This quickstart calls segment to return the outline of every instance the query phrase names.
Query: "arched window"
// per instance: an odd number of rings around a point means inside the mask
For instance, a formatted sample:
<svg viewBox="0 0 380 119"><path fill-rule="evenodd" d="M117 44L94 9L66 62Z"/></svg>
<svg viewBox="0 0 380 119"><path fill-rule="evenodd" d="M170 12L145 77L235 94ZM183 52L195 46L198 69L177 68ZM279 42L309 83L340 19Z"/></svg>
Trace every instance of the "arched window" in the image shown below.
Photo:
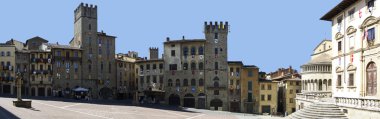
<svg viewBox="0 0 380 119"><path fill-rule="evenodd" d="M176 87L179 87L180 85L180 80L178 79L176 79Z"/></svg>
<svg viewBox="0 0 380 119"><path fill-rule="evenodd" d="M196 70L196 66L195 62L192 62L191 65L191 70Z"/></svg>
<svg viewBox="0 0 380 119"><path fill-rule="evenodd" d="M195 55L196 53L196 48L195 47L191 47L191 55Z"/></svg>
<svg viewBox="0 0 380 119"><path fill-rule="evenodd" d="M188 86L188 79L184 79L183 82L183 86Z"/></svg>
<svg viewBox="0 0 380 119"><path fill-rule="evenodd" d="M202 46L200 46L198 50L198 55L204 55L204 50Z"/></svg>
<svg viewBox="0 0 380 119"><path fill-rule="evenodd" d="M203 70L204 68L203 62L200 62L199 65L199 70Z"/></svg>
<svg viewBox="0 0 380 119"><path fill-rule="evenodd" d="M196 86L196 81L197 80L193 79L191 81L191 86Z"/></svg>
<svg viewBox="0 0 380 119"><path fill-rule="evenodd" d="M183 55L186 56L188 55L188 47L184 47L183 50Z"/></svg>
<svg viewBox="0 0 380 119"><path fill-rule="evenodd" d="M204 86L204 80L203 79L199 79L199 86Z"/></svg>
<svg viewBox="0 0 380 119"><path fill-rule="evenodd" d="M172 87L173 84L172 79L168 79L168 87Z"/></svg>

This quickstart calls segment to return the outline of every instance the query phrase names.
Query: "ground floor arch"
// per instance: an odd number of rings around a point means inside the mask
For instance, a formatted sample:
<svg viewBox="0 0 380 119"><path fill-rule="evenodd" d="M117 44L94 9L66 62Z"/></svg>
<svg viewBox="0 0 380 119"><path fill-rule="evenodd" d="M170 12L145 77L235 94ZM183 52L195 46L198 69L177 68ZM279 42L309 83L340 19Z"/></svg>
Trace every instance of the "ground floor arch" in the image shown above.
<svg viewBox="0 0 380 119"><path fill-rule="evenodd" d="M206 109L206 95L204 93L200 93L199 95L198 93L198 103L197 101L198 105L198 109Z"/></svg>
<svg viewBox="0 0 380 119"><path fill-rule="evenodd" d="M180 104L180 96L176 94L171 94L169 97L169 103L168 101L169 105L179 106Z"/></svg>
<svg viewBox="0 0 380 119"><path fill-rule="evenodd" d="M222 100L218 99L215 99L211 100L210 104L210 108L214 108L214 110L218 110L222 108L223 107L223 103Z"/></svg>
<svg viewBox="0 0 380 119"><path fill-rule="evenodd" d="M184 103L184 107L188 107L195 108L195 97L191 94L186 94L184 97L183 101Z"/></svg>

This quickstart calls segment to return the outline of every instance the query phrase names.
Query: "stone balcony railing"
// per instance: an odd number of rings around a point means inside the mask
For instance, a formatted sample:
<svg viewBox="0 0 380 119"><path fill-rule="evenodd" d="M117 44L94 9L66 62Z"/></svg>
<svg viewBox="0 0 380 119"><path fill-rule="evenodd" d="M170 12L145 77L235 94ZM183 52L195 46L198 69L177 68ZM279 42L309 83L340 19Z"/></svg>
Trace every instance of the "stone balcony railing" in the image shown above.
<svg viewBox="0 0 380 119"><path fill-rule="evenodd" d="M364 109L374 111L380 111L380 99L363 98L359 98L341 97L335 97L335 99L336 105L346 107L356 108L360 109Z"/></svg>
<svg viewBox="0 0 380 119"><path fill-rule="evenodd" d="M332 93L330 92L323 91L319 92L309 92L297 93L296 95L296 99L308 101L312 101L312 102L316 101L320 101L318 100L325 98L330 98L332 97Z"/></svg>

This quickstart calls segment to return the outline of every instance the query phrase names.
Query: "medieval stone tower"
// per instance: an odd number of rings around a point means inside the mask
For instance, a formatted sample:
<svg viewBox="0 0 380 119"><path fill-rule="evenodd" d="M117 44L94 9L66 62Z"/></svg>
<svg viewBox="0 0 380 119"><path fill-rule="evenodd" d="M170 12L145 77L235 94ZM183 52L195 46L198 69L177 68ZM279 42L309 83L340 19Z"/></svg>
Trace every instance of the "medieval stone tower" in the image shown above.
<svg viewBox="0 0 380 119"><path fill-rule="evenodd" d="M110 36L103 32L98 32L97 13L97 6L90 5L81 3L74 11L74 37L70 44L72 46L78 47L83 50L82 61L81 65L83 66L81 81L82 79L82 86L89 88L94 96L98 96L99 93L102 98L108 98L112 95L112 91L115 87L116 78L114 73L116 69L114 64L115 48L115 36Z"/></svg>
<svg viewBox="0 0 380 119"><path fill-rule="evenodd" d="M211 109L220 110L228 110L228 95L227 91L228 81L228 73L227 44L228 27L228 22L223 23L223 22L213 24L211 21L208 25L206 21L204 25L205 40L206 38L205 49L205 77L207 100L207 107Z"/></svg>
<svg viewBox="0 0 380 119"><path fill-rule="evenodd" d="M98 50L97 49L97 6L90 5L81 3L74 12L74 41L72 45L79 47L83 49L82 64L84 70L83 71L83 79L95 79L98 77L97 74L97 60L96 55Z"/></svg>
<svg viewBox="0 0 380 119"><path fill-rule="evenodd" d="M155 60L159 59L159 53L158 48L152 47L150 47L149 50L150 54L150 58L151 60Z"/></svg>

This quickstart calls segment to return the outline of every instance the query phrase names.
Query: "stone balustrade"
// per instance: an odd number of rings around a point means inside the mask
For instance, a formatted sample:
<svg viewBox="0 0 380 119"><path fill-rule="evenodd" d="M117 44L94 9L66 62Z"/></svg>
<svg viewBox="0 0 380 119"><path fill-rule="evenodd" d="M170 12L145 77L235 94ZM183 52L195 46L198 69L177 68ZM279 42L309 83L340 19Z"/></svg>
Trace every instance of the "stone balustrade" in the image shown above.
<svg viewBox="0 0 380 119"><path fill-rule="evenodd" d="M336 104L339 106L349 107L363 109L371 110L376 111L380 111L380 99L363 98L357 98L341 97L335 97Z"/></svg>
<svg viewBox="0 0 380 119"><path fill-rule="evenodd" d="M296 94L296 99L298 99L308 101L313 101L311 102L318 101L319 99L326 98L331 98L332 94L331 92L325 92L321 91L319 92L305 92Z"/></svg>

